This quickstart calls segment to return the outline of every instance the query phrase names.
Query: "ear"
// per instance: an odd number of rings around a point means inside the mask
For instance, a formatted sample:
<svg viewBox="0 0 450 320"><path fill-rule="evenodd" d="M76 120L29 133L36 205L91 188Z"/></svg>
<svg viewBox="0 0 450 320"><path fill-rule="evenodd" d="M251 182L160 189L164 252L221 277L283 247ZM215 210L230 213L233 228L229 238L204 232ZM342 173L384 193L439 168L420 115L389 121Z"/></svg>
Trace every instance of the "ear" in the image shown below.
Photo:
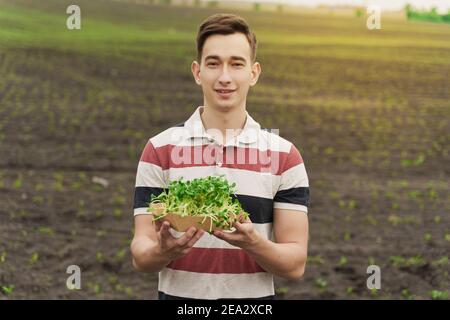
<svg viewBox="0 0 450 320"><path fill-rule="evenodd" d="M261 66L259 62L255 62L252 67L251 75L252 79L251 78L250 86L254 86L257 82L261 73Z"/></svg>
<svg viewBox="0 0 450 320"><path fill-rule="evenodd" d="M201 85L201 82L199 74L200 74L200 64L196 61L194 60L191 65L191 69L195 82L199 85Z"/></svg>

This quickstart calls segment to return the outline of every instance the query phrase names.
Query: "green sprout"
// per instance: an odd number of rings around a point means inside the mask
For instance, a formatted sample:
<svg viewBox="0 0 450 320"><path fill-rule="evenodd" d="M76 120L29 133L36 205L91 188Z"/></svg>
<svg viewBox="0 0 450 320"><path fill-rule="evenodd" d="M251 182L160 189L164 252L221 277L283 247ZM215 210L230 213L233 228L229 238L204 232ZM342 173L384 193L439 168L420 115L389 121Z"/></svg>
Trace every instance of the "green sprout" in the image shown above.
<svg viewBox="0 0 450 320"><path fill-rule="evenodd" d="M14 285L10 285L8 286L2 286L1 288L6 295L11 295L15 287Z"/></svg>
<svg viewBox="0 0 450 320"><path fill-rule="evenodd" d="M277 295L283 295L288 293L289 291L289 287L280 287L275 290L275 291Z"/></svg>
<svg viewBox="0 0 450 320"><path fill-rule="evenodd" d="M211 176L204 178L197 178L189 181L185 181L181 178L170 182L167 188L158 196L152 195L149 204L150 206L147 211L152 212L156 209L150 205L160 203L164 205L162 213L154 215L154 221L161 219L169 213L177 214L181 216L200 216L204 217L202 223L209 217L216 227L223 228L231 228L234 218L240 214L245 221L249 215L243 210L241 205L237 199L233 199L232 195L235 193L236 183L230 184L222 174L221 176ZM209 232L212 233L212 224Z"/></svg>
<svg viewBox="0 0 450 320"><path fill-rule="evenodd" d="M328 282L320 277L315 279L315 284L318 288L323 289L324 289L328 286Z"/></svg>
<svg viewBox="0 0 450 320"><path fill-rule="evenodd" d="M449 296L447 291L431 290L430 293L431 298L434 300L447 300Z"/></svg>

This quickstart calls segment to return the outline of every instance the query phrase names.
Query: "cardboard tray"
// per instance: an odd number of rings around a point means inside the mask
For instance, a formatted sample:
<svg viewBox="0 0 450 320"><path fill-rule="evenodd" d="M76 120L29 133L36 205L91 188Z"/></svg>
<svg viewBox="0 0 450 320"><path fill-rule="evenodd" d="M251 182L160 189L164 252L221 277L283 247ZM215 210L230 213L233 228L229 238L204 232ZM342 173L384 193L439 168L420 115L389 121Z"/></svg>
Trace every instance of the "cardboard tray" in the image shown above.
<svg viewBox="0 0 450 320"><path fill-rule="evenodd" d="M212 232L216 230L231 231L229 230L225 230L215 226L210 217L206 217L201 215L197 216L181 216L177 214L169 213L163 218L159 220L164 221L168 221L173 229L180 232L184 232L191 227L194 227L198 229L202 229L208 232ZM157 214L163 211L163 204L157 203L159 204L151 204L151 207L155 209L154 214L159 215ZM233 214L238 221L242 221L241 216ZM205 218L205 220L202 224L202 222Z"/></svg>

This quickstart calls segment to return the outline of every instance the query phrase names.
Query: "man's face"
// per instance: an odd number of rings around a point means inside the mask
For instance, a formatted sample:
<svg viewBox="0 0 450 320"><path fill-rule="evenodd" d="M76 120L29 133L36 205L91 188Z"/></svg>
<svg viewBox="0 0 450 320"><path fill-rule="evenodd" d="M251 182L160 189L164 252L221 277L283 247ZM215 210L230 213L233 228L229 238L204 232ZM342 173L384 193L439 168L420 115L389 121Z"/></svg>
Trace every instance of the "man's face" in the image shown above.
<svg viewBox="0 0 450 320"><path fill-rule="evenodd" d="M245 35L241 33L236 33L228 35L212 35L205 41L202 53L202 60L200 66L196 60L192 64L192 71L197 84L201 85L204 95L205 105L218 109L227 109L236 107L245 106L247 94L250 87L256 84L261 70L259 63L252 63L251 58L251 50L250 45Z"/></svg>

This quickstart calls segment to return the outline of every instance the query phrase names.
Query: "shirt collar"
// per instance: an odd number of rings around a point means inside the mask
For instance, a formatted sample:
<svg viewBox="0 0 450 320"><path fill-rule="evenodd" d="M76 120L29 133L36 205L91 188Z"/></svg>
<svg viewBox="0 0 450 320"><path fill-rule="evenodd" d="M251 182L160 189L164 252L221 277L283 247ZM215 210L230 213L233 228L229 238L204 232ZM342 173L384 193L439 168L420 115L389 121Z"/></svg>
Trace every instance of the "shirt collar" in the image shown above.
<svg viewBox="0 0 450 320"><path fill-rule="evenodd" d="M206 138L212 143L213 139L211 135L207 133L203 125L200 114L204 107L202 106L198 106L194 113L191 116L184 124L184 128L187 129L187 139L191 139L197 137L201 137ZM232 141L236 141L245 144L250 144L256 142L258 137L259 130L261 129L260 124L251 117L246 110L246 121L244 127L241 132L236 138L229 142L227 144L231 143Z"/></svg>

